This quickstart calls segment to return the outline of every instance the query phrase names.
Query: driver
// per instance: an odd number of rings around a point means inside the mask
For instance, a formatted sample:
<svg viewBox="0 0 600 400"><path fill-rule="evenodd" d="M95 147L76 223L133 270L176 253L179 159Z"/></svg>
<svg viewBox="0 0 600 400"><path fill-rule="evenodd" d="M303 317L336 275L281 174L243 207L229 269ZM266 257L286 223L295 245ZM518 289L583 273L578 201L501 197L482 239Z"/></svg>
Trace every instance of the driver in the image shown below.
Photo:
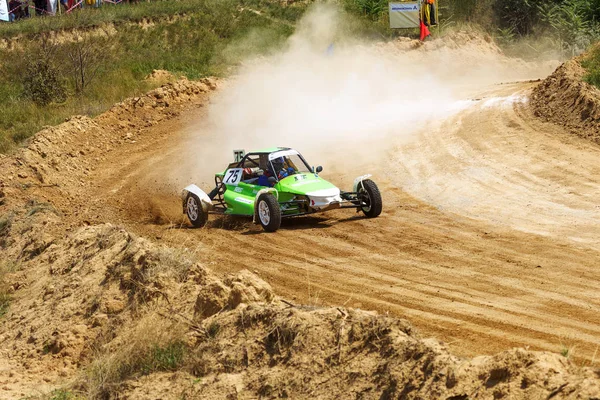
<svg viewBox="0 0 600 400"><path fill-rule="evenodd" d="M279 158L272 160L272 164L277 177L281 180L287 177L296 173L293 167L285 167L286 163L289 165L285 157L279 157Z"/></svg>
<svg viewBox="0 0 600 400"><path fill-rule="evenodd" d="M295 169L291 167L285 167L287 161L285 157L280 157L270 161L267 166L263 171L262 175L259 175L257 185L270 187L274 186L277 180L274 178L276 177L281 180L287 177L296 173Z"/></svg>

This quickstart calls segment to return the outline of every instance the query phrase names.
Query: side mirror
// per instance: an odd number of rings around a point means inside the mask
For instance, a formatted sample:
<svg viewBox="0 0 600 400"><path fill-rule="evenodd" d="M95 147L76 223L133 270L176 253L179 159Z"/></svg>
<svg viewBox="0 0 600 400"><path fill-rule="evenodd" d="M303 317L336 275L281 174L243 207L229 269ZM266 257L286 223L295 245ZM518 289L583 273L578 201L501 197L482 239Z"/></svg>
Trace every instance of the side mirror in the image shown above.
<svg viewBox="0 0 600 400"><path fill-rule="evenodd" d="M323 171L323 167L322 166L318 166L316 169L316 172L317 174Z"/></svg>

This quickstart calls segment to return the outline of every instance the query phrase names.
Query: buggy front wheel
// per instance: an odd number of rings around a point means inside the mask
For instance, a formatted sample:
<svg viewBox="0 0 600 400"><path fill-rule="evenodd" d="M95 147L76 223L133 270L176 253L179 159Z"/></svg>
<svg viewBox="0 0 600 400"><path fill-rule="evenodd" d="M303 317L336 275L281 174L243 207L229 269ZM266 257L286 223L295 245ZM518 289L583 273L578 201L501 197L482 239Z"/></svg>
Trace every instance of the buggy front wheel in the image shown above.
<svg viewBox="0 0 600 400"><path fill-rule="evenodd" d="M281 226L281 210L278 201L272 194L265 193L260 195L257 200L256 213L256 218L266 232L274 232Z"/></svg>
<svg viewBox="0 0 600 400"><path fill-rule="evenodd" d="M380 215L382 211L382 200L380 192L377 186L371 179L366 179L359 183L358 192L358 198L362 204L360 208L367 218L374 218Z"/></svg>
<svg viewBox="0 0 600 400"><path fill-rule="evenodd" d="M186 214L189 220L194 227L198 228L204 226L207 221L207 215L202 208L202 204L198 197L194 193L189 193L186 199Z"/></svg>

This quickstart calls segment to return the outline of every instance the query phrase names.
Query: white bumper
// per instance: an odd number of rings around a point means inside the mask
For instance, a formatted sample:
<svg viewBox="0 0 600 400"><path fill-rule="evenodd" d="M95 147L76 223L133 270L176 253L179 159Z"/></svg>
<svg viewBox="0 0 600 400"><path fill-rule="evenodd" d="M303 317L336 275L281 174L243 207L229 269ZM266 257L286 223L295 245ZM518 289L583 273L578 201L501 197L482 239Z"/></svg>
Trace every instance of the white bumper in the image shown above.
<svg viewBox="0 0 600 400"><path fill-rule="evenodd" d="M340 207L342 200L340 194L340 190L336 188L332 188L330 189L320 190L318 191L307 193L309 200L309 204L310 208L322 211L329 209L336 208Z"/></svg>

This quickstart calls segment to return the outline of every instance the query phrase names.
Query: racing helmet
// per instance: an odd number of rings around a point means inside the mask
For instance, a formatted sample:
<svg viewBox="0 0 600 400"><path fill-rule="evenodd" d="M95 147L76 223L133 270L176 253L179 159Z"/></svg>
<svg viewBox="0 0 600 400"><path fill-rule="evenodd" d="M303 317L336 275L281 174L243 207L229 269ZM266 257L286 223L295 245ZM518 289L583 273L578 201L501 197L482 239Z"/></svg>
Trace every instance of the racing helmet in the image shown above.
<svg viewBox="0 0 600 400"><path fill-rule="evenodd" d="M285 159L283 156L272 160L273 167L275 171L273 172L277 173L282 169L285 163Z"/></svg>

